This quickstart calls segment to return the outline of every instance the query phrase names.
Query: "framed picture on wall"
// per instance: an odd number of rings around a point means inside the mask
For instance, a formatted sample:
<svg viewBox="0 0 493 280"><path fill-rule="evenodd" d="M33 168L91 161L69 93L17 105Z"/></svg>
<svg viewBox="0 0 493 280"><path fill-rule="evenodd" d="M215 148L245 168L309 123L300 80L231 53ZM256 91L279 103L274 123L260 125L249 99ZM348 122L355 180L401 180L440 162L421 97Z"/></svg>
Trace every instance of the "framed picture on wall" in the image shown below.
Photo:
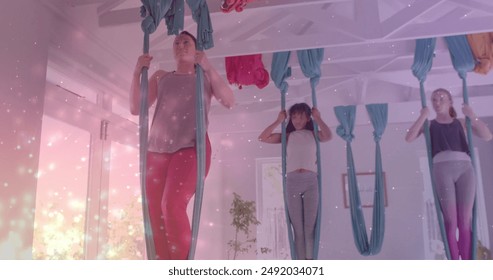
<svg viewBox="0 0 493 280"><path fill-rule="evenodd" d="M375 172L362 172L360 173L356 173L357 182L358 186L361 203L362 207L367 208L373 207L374 196L375 186ZM345 208L349 208L349 188L348 183L347 172L342 175L342 183L344 206ZM387 191L386 182L386 175L383 171L383 180L384 200L384 204L386 208L388 205Z"/></svg>

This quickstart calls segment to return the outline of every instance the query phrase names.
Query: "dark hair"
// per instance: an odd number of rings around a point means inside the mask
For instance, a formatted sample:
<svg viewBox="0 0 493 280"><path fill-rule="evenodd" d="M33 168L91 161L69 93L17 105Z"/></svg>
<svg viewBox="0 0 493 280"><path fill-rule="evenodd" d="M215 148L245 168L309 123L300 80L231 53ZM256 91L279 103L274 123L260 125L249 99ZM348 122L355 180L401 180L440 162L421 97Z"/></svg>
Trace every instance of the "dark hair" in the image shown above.
<svg viewBox="0 0 493 280"><path fill-rule="evenodd" d="M432 92L432 95L438 92L442 92L446 94L451 102L451 105L449 109L449 114L452 118L456 118L457 117L457 113L453 106L452 105L453 101L451 93L447 90L443 88L438 88Z"/></svg>
<svg viewBox="0 0 493 280"><path fill-rule="evenodd" d="M308 120L304 128L305 129L313 131L314 129L313 121L311 118L311 108L305 103L297 103L293 105L292 105L289 110L289 116L290 118L286 128L286 133L289 133L296 130L291 120L291 116L295 114L300 114L304 113L308 119Z"/></svg>
<svg viewBox="0 0 493 280"><path fill-rule="evenodd" d="M196 36L194 36L190 33L187 31L183 31L178 34L180 35L186 35L192 38L193 41L195 45L195 49L197 46L197 41L195 37Z"/></svg>

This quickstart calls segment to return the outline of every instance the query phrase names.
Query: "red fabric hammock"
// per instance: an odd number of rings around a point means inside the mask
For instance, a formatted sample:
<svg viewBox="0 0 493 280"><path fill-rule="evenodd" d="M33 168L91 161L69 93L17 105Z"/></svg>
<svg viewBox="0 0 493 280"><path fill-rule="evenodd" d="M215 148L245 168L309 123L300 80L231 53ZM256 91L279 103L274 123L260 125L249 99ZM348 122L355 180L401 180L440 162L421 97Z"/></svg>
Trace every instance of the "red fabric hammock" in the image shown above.
<svg viewBox="0 0 493 280"><path fill-rule="evenodd" d="M253 2L253 0L222 0L221 9L224 13L228 13L232 11L233 9L239 12L243 11L244 7L250 2Z"/></svg>
<svg viewBox="0 0 493 280"><path fill-rule="evenodd" d="M269 81L269 73L264 67L261 54L253 54L255 55L250 55L230 57L225 57L225 63L228 81L231 84L239 85L238 86L241 90L243 85L256 85L259 89L263 88L268 85Z"/></svg>

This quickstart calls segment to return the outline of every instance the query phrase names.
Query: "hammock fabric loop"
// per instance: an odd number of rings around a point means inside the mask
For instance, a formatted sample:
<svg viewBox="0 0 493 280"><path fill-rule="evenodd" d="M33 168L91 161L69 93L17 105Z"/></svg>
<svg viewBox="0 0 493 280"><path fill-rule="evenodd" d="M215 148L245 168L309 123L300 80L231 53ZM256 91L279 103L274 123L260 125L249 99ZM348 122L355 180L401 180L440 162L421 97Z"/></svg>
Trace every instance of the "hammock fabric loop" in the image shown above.
<svg viewBox="0 0 493 280"><path fill-rule="evenodd" d="M289 86L285 79L291 76L291 69L288 65L291 51L274 53L271 66L271 78L281 93L281 109L285 111L285 97ZM311 82L320 78L320 67L323 56L323 49L306 50L298 51L298 59L305 76L310 78L312 89L312 101L315 107L316 101L316 95L315 90L316 82ZM286 178L286 119L281 124L282 164L282 177L286 219L288 227L288 237L290 245L290 250L292 259L298 259L295 248L291 222L289 216L287 205ZM314 124L314 131L316 144L317 168L317 172L319 196L318 201L319 206L317 212L317 220L315 228L315 233L313 253L313 259L317 259L319 250L321 221L321 199L322 195L321 184L321 164L318 131L316 124Z"/></svg>
<svg viewBox="0 0 493 280"><path fill-rule="evenodd" d="M475 67L476 61L468 41L466 35L458 35L456 36L451 36L445 37L453 65L459 76L462 80L463 88L463 100L464 104L469 104L467 81L467 72L472 72ZM475 199L473 208L471 245L471 255L474 260L476 257L477 245L476 247L477 239L477 230L476 226L477 222L477 204L476 202L477 198L475 194ZM473 144L471 120L466 116L466 135L470 153L471 161L476 172L474 147Z"/></svg>
<svg viewBox="0 0 493 280"><path fill-rule="evenodd" d="M467 77L467 72L473 71L476 63L471 50L469 44L465 35L458 35L456 36L451 36L445 37L446 42L451 56L452 63L460 78L464 81Z"/></svg>
<svg viewBox="0 0 493 280"><path fill-rule="evenodd" d="M381 139L382 135L376 134L378 133L373 132L374 141L377 143L379 143Z"/></svg>
<svg viewBox="0 0 493 280"><path fill-rule="evenodd" d="M340 106L334 107L335 114L340 124L337 126L336 131L337 135L338 135L347 142L351 143L355 136L354 136L353 132L355 119L355 115L356 107L351 105L347 106Z"/></svg>
<svg viewBox="0 0 493 280"><path fill-rule="evenodd" d="M203 70L200 65L196 65L196 111L197 109L196 121L197 184L194 205L192 225L192 238L188 258L193 259L196 246L202 201L205 173L205 113L203 97L203 87L204 77ZM141 0L142 4L140 11L141 16L144 17L141 26L144 33L143 53L149 53L149 35L156 30L161 20L165 18L168 30L168 35L173 34L177 35L183 27L184 18L184 0ZM143 68L141 74L141 89L139 123L141 190L147 253L148 259L155 259L155 251L150 222L148 204L146 196L146 169L148 126L148 68ZM213 47L212 32L212 27L208 8L205 0L186 0L192 11L193 18L197 23L197 50L203 50Z"/></svg>
<svg viewBox="0 0 493 280"><path fill-rule="evenodd" d="M432 67L432 65L436 43L436 38L428 38L426 39L422 39L416 40L416 45L415 50L414 61L412 67L411 67L413 75L422 83L425 81L428 73Z"/></svg>
<svg viewBox="0 0 493 280"><path fill-rule="evenodd" d="M166 13L172 4L172 0L141 0L142 4L140 11L140 15L144 18L142 22L141 27L144 33L151 34L156 30L160 22L164 17Z"/></svg>
<svg viewBox="0 0 493 280"><path fill-rule="evenodd" d="M276 87L280 90L281 96L281 109L285 110L286 100L285 96L289 86L285 80L290 74L290 69L288 66L290 56L290 52L277 52L273 54L273 58L271 64L271 73L270 75ZM286 153L287 149L286 142L287 144L286 129L286 120L284 120L281 125L281 142L282 160L281 164L282 168L282 174L283 192L284 198L287 198L286 185ZM288 228L288 238L290 246L290 250L292 258L295 259L297 258L293 240L294 240L293 234L291 228L291 221L287 209L287 204L285 199L285 211L286 220Z"/></svg>
<svg viewBox="0 0 493 280"><path fill-rule="evenodd" d="M194 20L197 24L197 50L204 50L212 48L214 45L212 33L213 33L212 23L210 17L209 11L206 0L186 0L188 5L192 12L192 16Z"/></svg>
<svg viewBox="0 0 493 280"><path fill-rule="evenodd" d="M274 53L271 65L271 78L276 86L280 91L283 94L287 93L289 85L285 80L291 76L291 67L288 66L290 56L290 52L289 51L285 52L280 52Z"/></svg>
<svg viewBox="0 0 493 280"><path fill-rule="evenodd" d="M448 47L453 65L463 83L463 99L465 104L468 104L467 81L466 83L467 72L473 71L476 64L476 61L465 35L458 35L445 37L446 42ZM419 81L420 85L420 95L422 107L426 107L426 97L424 93L424 81L431 68L431 63L433 59L432 49L434 49L436 38L420 39L416 40L416 46L415 50L414 63L412 67L412 71ZM433 190L436 210L445 251L447 258L451 259L450 249L448 243L441 209L438 196L436 190L434 179L431 180ZM429 123L427 119L423 126L429 164L430 176L433 177L431 148L431 141L429 129ZM471 255L473 259L476 257L476 209L476 201L473 210ZM471 158L474 168L474 155L472 143L472 132L470 120L466 117L466 127L468 143L471 153Z"/></svg>
<svg viewBox="0 0 493 280"><path fill-rule="evenodd" d="M420 85L420 96L422 108L426 107L426 98L424 84L427 75L431 69L434 54L433 54L436 43L436 38L428 38L426 39L420 39L416 40L416 44L414 58L414 62L412 66L412 72L418 80ZM447 258L450 258L450 251L447 240L443 218L435 185L433 178L431 181L434 197L436 211L442 238L445 240L444 244L444 248ZM427 149L428 162L429 166L429 172L431 177L433 176L432 167L431 142L428 120L426 120L423 126L423 132Z"/></svg>
<svg viewBox="0 0 493 280"><path fill-rule="evenodd" d="M148 128L148 69L144 66L141 73L141 87L139 123L139 137L140 147L139 151L140 167L140 176L142 203L146 249L148 259L156 259L155 247L149 213L147 197L146 196L146 176L147 172L146 168L147 154ZM140 11L141 16L144 18L141 24L141 27L144 33L143 53L149 53L149 35L153 33L156 29L164 15L169 8L171 1L167 0L154 1L150 0L141 0L142 4Z"/></svg>
<svg viewBox="0 0 493 280"><path fill-rule="evenodd" d="M310 79L311 90L312 94L312 103L313 107L317 107L316 85L317 86L321 76L321 65L324 55L324 48L317 48L319 49L298 50L297 53L299 63L304 76ZM320 144L318 130L318 125L314 122L313 122L316 147L317 170L318 188L319 193L318 202L317 219L315 233L314 244L319 244L320 240L321 215L322 195L322 177L320 148ZM318 258L319 246L314 246L314 259Z"/></svg>
<svg viewBox="0 0 493 280"><path fill-rule="evenodd" d="M318 85L321 75L321 65L324 55L324 48L318 48L316 49L302 50L298 50L297 53L298 60L300 64L302 71L306 77L310 79L310 83L312 92L313 106L317 108L316 95L316 86Z"/></svg>
<svg viewBox="0 0 493 280"><path fill-rule="evenodd" d="M166 33L169 35L178 35L181 29L182 31L184 27L184 1L182 0L174 0L165 16L165 20L168 32Z"/></svg>
<svg viewBox="0 0 493 280"><path fill-rule="evenodd" d="M346 141L347 171L351 221L353 232L353 236L356 247L360 254L366 256L378 254L382 247L384 237L385 225L384 185L381 151L379 142L387 124L387 104L368 104L366 108L373 126L376 145L375 158L375 193L373 203L373 213L371 239L369 243L366 229L366 225L360 199L351 143L355 121L356 110L356 106L352 105L346 106L338 106L334 107L335 114L340 123L337 130L337 134Z"/></svg>

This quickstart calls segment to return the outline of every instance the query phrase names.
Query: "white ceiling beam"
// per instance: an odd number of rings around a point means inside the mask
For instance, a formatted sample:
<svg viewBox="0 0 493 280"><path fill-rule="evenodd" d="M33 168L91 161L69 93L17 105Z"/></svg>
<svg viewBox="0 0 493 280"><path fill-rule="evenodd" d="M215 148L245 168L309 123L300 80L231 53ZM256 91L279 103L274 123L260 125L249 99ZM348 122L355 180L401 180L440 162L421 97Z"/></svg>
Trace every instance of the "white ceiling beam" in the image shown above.
<svg viewBox="0 0 493 280"><path fill-rule="evenodd" d="M379 11L378 6L378 0L355 0L354 7L354 12L356 21L360 31L359 35L367 39L379 38L381 33L381 28Z"/></svg>
<svg viewBox="0 0 493 280"><path fill-rule="evenodd" d="M412 5L406 6L406 8L398 12L389 18L382 22L381 34L383 38L388 37L409 25L420 16L438 6L444 2L444 0L423 0L419 1L415 1Z"/></svg>
<svg viewBox="0 0 493 280"><path fill-rule="evenodd" d="M66 3L67 4L71 6L77 6L88 5L93 4L102 3L108 0L64 0Z"/></svg>
<svg viewBox="0 0 493 280"><path fill-rule="evenodd" d="M128 77L120 76L121 72L116 72L106 65L103 64L94 58L81 51L71 47L70 51L61 52L56 50L49 52L50 62L50 67L54 67L59 72L64 74L72 79L72 82L78 82L82 84L89 84L96 85L106 91L111 93L116 97L120 97L127 98L128 94L128 90L130 86Z"/></svg>
<svg viewBox="0 0 493 280"><path fill-rule="evenodd" d="M428 23L412 24L388 37L387 39L391 40L399 38L400 39L411 39L435 37L440 37L475 33L486 32L493 32L493 15L479 18L472 18L464 17L468 11L459 8L445 17L432 23Z"/></svg>
<svg viewBox="0 0 493 280"><path fill-rule="evenodd" d="M353 2L355 0L255 0L255 1L248 3L245 8L241 13L251 10L260 10L279 9L279 7L284 8L289 8L293 7L301 8L299 7L305 8L311 5L317 5L335 3ZM216 10L210 7L215 7L218 0L207 0L208 6L211 13L216 12ZM219 8L217 12L222 12Z"/></svg>
<svg viewBox="0 0 493 280"><path fill-rule="evenodd" d="M296 0L277 0L273 1L269 0L258 0L248 4L242 13L252 9L259 10L266 10L284 8L306 7L308 5L317 5L327 3L349 2L353 0L306 0L302 1ZM141 21L140 14L140 2L138 7L118 10L110 10L100 14L99 19L100 27L104 27L125 24L133 23ZM220 0L207 0L209 11L212 17L216 14L224 14L220 8ZM185 4L185 16L190 16L190 11ZM87 1L91 1L95 3L99 3L107 0L84 0ZM70 0L74 2L78 0ZM230 13L236 13L235 11Z"/></svg>
<svg viewBox="0 0 493 280"><path fill-rule="evenodd" d="M308 20L314 21L316 26L320 27L322 30L326 30L331 29L336 30L348 36L353 38L358 41L365 41L365 36L364 32L360 32L360 27L356 21L347 18L338 14L332 7L334 6L329 6L328 9L321 9L320 6L314 6L311 8L304 8L304 10L308 10L304 13L304 17ZM294 12L297 16L299 13Z"/></svg>
<svg viewBox="0 0 493 280"><path fill-rule="evenodd" d="M304 1L296 0L280 0L282 1L274 0L257 0L250 3L248 3L245 10L251 8L275 8L278 6L284 6L297 7L316 4L330 3L334 3L351 2L355 0L302 0ZM208 4L209 3L217 0L208 0Z"/></svg>
<svg viewBox="0 0 493 280"><path fill-rule="evenodd" d="M99 15L98 21L99 27L105 27L121 25L128 24L134 24L142 21L140 14L140 8L129 8L125 9L121 9L108 11L103 13Z"/></svg>
<svg viewBox="0 0 493 280"><path fill-rule="evenodd" d="M479 3L478 1L470 0L466 1L462 0L449 0L463 7L467 8L472 9L479 12L484 12L488 13L493 14L493 5L483 4L485 3ZM493 3L493 2L490 1L489 4Z"/></svg>
<svg viewBox="0 0 493 280"><path fill-rule="evenodd" d="M247 42L217 42L216 47L209 51L211 56L228 56L252 54L261 52L266 53L280 51L337 46L363 46L370 43L383 42L379 40L360 41L334 30L328 30L323 33L300 36L294 36L291 34L281 35L274 41L270 38L263 40L259 40ZM386 39L385 42L405 40L412 40L422 38L448 36L462 34L485 32L489 32L493 31L493 17L488 17L472 19L464 19L447 22L416 24L410 25ZM224 50L229 51L224 54Z"/></svg>
<svg viewBox="0 0 493 280"><path fill-rule="evenodd" d="M356 89L358 96L358 104L365 104L367 94L368 84L369 80L368 77L357 77L355 83L356 81ZM359 91L359 95L358 93Z"/></svg>
<svg viewBox="0 0 493 280"><path fill-rule="evenodd" d="M336 88L342 85L355 82L354 81L354 79L351 75L351 77L330 77L323 79L321 79L317 87L317 93L319 94L323 94L329 91L333 91Z"/></svg>
<svg viewBox="0 0 493 280"><path fill-rule="evenodd" d="M455 88L459 90L462 89L462 81L455 70L452 66L444 66L444 67L432 69L427 76L425 87L429 90L440 87ZM416 77L414 77L410 69L405 69L397 71L376 73L369 76L372 80L378 80L394 84L415 88L419 88L419 83ZM468 73L467 82L470 85L479 86L484 86L493 84L493 76L489 75L482 75L475 73ZM447 84L443 84L445 80Z"/></svg>
<svg viewBox="0 0 493 280"><path fill-rule="evenodd" d="M234 32L236 33L231 32L227 35L234 37L229 41L234 42L244 42L253 36L260 33L265 30L269 28L277 22L281 21L288 17L292 15L284 12L279 12L275 14L266 18L256 18L256 20L247 20L248 23L243 23L242 27L241 32ZM222 34L219 34L219 36L214 36L217 38L222 37ZM245 27L246 24L250 26ZM231 29L227 30L231 31Z"/></svg>
<svg viewBox="0 0 493 280"><path fill-rule="evenodd" d="M383 42L367 43L365 45L343 46L329 46L325 48L325 55L328 60L323 63L328 63L348 61L368 60L370 58L375 58L375 59L387 57L393 57L413 53L415 48L410 48L408 41L403 41L387 42L381 41Z"/></svg>
<svg viewBox="0 0 493 280"><path fill-rule="evenodd" d="M285 5L282 0L283 5L278 6L276 9L264 9L260 10L246 9L242 12L236 15L239 23L238 26L231 26L220 34L214 34L215 37L222 37L225 32L230 36L240 29L245 29L245 24L256 23L264 18L279 19L277 25L271 24L268 26L262 26L262 30L274 26L284 29L284 25L289 24L294 24L301 19L314 22L322 30L326 30L331 29L339 31L358 40L362 41L363 39L358 33L359 27L355 22L337 14L336 12L331 12L331 6L326 7L323 5L303 5L302 10L299 5ZM212 16L213 23L219 23L223 21L230 21L230 15L226 14L213 14ZM280 23L284 17L289 17L293 19L292 21L284 24ZM257 20L250 20L254 18ZM317 1L312 3L318 3ZM284 15L281 17L278 15ZM305 4L305 2L300 2Z"/></svg>
<svg viewBox="0 0 493 280"><path fill-rule="evenodd" d="M443 24L443 22L455 22L460 20L466 16L467 16L467 14L471 12L471 9L466 8L459 6L457 7L456 7L450 12L437 19L435 22L438 23Z"/></svg>
<svg viewBox="0 0 493 280"><path fill-rule="evenodd" d="M125 0L112 0L110 1L106 1L102 4L97 7L97 14L100 15L106 12L108 12L110 11L121 4L122 3L127 1Z"/></svg>
<svg viewBox="0 0 493 280"><path fill-rule="evenodd" d="M287 51L325 47L329 45L341 45L360 44L360 41L334 30L327 30L325 33L321 34L298 36L293 36L293 34L281 34L273 41L271 37L264 40L258 40L246 42L235 42L231 43L225 42L218 42L216 46L223 51L216 51L216 48L211 49L209 52L211 56L226 56L243 55L259 53L268 53L280 51ZM224 49L229 52L224 53Z"/></svg>
<svg viewBox="0 0 493 280"><path fill-rule="evenodd" d="M167 50L171 51L175 37L174 35L170 35L169 36L167 32L156 32L151 36L150 40L150 44L151 48L155 48L156 47L160 49L163 48ZM184 22L184 30L194 32L196 28L196 23ZM164 22L160 23L165 25L165 23Z"/></svg>

